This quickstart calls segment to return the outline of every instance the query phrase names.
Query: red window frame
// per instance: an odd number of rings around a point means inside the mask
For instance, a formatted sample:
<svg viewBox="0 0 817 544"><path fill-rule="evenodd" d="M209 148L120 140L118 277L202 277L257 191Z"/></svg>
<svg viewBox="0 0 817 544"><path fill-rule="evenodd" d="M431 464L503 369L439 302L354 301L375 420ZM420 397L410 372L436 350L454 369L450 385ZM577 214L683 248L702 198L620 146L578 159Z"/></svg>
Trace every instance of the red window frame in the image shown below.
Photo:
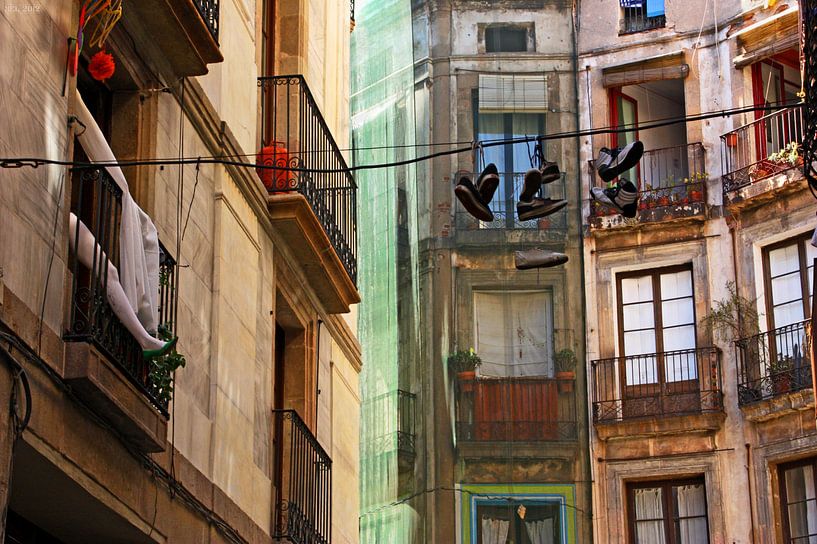
<svg viewBox="0 0 817 544"><path fill-rule="evenodd" d="M619 100L626 101L632 104L635 118L634 121L635 125L632 131L637 141L639 138L638 127L639 123L638 114L638 101L632 97L622 92L622 87L614 87L609 90L610 127L619 128L620 121ZM614 131L611 135L611 148L615 148L619 147L619 133ZM640 185L640 163L636 168L637 185Z"/></svg>

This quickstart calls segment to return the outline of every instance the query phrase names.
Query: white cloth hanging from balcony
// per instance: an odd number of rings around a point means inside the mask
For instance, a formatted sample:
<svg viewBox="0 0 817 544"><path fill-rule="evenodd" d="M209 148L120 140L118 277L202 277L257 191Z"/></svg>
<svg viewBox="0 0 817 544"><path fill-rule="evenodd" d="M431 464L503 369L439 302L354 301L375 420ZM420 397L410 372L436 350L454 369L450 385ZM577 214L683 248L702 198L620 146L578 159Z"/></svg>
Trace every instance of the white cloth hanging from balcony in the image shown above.
<svg viewBox="0 0 817 544"><path fill-rule="evenodd" d="M150 217L137 205L129 191L128 184L119 166L107 166L106 170L122 192L122 211L120 229L119 275L121 284L130 304L143 327L151 334L156 335L158 323L159 255L158 232ZM116 159L101 130L77 91L76 96L76 116L86 129L77 136L90 162L112 162Z"/></svg>

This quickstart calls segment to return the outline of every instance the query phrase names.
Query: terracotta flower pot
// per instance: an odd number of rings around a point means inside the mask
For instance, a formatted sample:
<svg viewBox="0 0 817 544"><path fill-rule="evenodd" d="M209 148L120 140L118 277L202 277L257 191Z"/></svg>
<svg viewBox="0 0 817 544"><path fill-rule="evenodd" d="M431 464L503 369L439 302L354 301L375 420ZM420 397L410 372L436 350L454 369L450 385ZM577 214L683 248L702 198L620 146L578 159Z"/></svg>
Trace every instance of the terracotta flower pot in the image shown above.
<svg viewBox="0 0 817 544"><path fill-rule="evenodd" d="M703 200L703 196L702 191L694 190L689 192L689 198L690 198L692 202L698 202Z"/></svg>
<svg viewBox="0 0 817 544"><path fill-rule="evenodd" d="M649 200L647 203L647 208L652 209L656 207L656 201L652 200Z"/></svg>
<svg viewBox="0 0 817 544"><path fill-rule="evenodd" d="M669 197L665 196L663 196L658 198L658 206L663 207L669 206L670 202L670 201Z"/></svg>
<svg viewBox="0 0 817 544"><path fill-rule="evenodd" d="M736 133L730 133L725 135L725 142L728 148L729 147L735 147L737 146L737 142L738 136Z"/></svg>
<svg viewBox="0 0 817 544"><path fill-rule="evenodd" d="M476 376L476 372L472 370L473 371L465 371L457 373L457 376L460 389L463 392L473 392L475 383Z"/></svg>
<svg viewBox="0 0 817 544"><path fill-rule="evenodd" d="M575 378L575 372L571 371L561 371L556 373L556 377L557 381L558 389L560 393L567 393L572 392L574 388Z"/></svg>

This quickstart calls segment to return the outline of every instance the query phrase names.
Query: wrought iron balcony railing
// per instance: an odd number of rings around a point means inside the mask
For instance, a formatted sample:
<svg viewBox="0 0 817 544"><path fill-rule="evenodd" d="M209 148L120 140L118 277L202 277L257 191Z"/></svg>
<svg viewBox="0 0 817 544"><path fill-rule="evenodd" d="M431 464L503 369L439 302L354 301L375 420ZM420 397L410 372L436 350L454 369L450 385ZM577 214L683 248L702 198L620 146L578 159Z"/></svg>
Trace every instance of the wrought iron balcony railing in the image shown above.
<svg viewBox="0 0 817 544"><path fill-rule="evenodd" d="M810 324L808 320L735 341L738 364L738 399L741 406L787 393L812 387L810 352Z"/></svg>
<svg viewBox="0 0 817 544"><path fill-rule="evenodd" d="M719 412L723 409L720 368L720 351L713 347L701 348L595 360L591 362L593 381L593 416L596 423L607 423L647 417L656 417L707 412Z"/></svg>
<svg viewBox="0 0 817 544"><path fill-rule="evenodd" d="M567 231L567 209L565 208L544 218L525 221L518 221L516 207L524 182L524 172L504 172L499 174L500 182L493 198L488 205L494 215L494 221L486 222L478 220L469 214L460 203L457 204L456 219L456 226L460 229L513 229L532 230L543 229ZM565 177L564 172L559 180L543 185L537 195L542 198L547 197L558 200L565 198ZM480 173L470 173L472 181L476 182Z"/></svg>
<svg viewBox="0 0 817 544"><path fill-rule="evenodd" d="M64 340L91 343L119 369L140 392L167 418L168 401L163 400L148 363L143 359L141 347L116 316L108 302L107 289L109 278L108 260L114 267L119 268L119 237L122 208L122 192L105 169L85 169L75 176L76 188L73 212L95 237L93 265L90 269L73 257L71 266L72 276L72 291L69 328ZM160 327L165 327L171 332L175 329L176 291L175 260L164 250L160 264ZM68 233L73 237L74 248L79 243L80 225L78 221L76 231Z"/></svg>
<svg viewBox="0 0 817 544"><path fill-rule="evenodd" d="M796 154L792 155L793 160L774 160L769 157L783 150L791 144L802 145L804 127L801 107L793 107L771 113L721 136L721 151L723 171L723 188L724 194L744 187L790 169L802 166L802 161Z"/></svg>
<svg viewBox="0 0 817 544"><path fill-rule="evenodd" d="M274 498L273 539L284 539L295 544L331 544L331 537L332 461L295 410L273 410L274 448Z"/></svg>
<svg viewBox="0 0 817 544"><path fill-rule="evenodd" d="M690 144L647 150L639 163L630 173L639 189L639 222L655 222L702 214L705 210L707 173L705 171L705 150L701 142L695 142ZM617 215L618 212L593 203L591 210L594 216ZM595 176L597 187L604 187L603 181ZM601 222L591 220L592 226L601 226Z"/></svg>
<svg viewBox="0 0 817 544"><path fill-rule="evenodd" d="M219 34L219 0L194 0L194 3L198 11L205 23L210 33L215 41L218 42Z"/></svg>
<svg viewBox="0 0 817 544"><path fill-rule="evenodd" d="M487 377L471 378L458 377L456 384L456 429L458 441L540 442L547 441L576 440L577 436L575 396L574 391L575 380L561 380L543 377L492 378Z"/></svg>
<svg viewBox="0 0 817 544"><path fill-rule="evenodd" d="M623 15L621 21L621 26L620 33L625 34L639 32L667 26L666 25L666 18L664 14L653 16L648 16L647 13L646 1L639 7L623 8Z"/></svg>
<svg viewBox="0 0 817 544"><path fill-rule="evenodd" d="M259 163L286 168L309 169L315 172L291 170L268 170L259 171L270 193L297 191L305 197L322 225L335 251L353 282L357 280L357 248L356 183L338 146L303 76L291 75L258 78L262 93L262 131L265 147L259 155Z"/></svg>
<svg viewBox="0 0 817 544"><path fill-rule="evenodd" d="M416 394L401 390L395 390L377 396L367 400L363 409L363 416L366 436L362 439L362 447L364 456L375 456L395 451L402 455L413 457L416 453Z"/></svg>

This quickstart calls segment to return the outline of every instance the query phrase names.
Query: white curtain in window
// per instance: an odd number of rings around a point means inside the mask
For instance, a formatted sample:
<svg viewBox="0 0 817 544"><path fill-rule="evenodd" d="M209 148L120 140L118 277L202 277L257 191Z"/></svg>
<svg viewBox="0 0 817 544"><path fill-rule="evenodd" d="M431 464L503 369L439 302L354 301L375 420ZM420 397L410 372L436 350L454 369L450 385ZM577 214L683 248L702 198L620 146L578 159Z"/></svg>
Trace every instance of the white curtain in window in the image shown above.
<svg viewBox="0 0 817 544"><path fill-rule="evenodd" d="M817 542L817 538L805 538L811 535L817 535L817 495L815 495L814 476L812 467L808 465L787 470L785 474L785 479L790 535L792 539L803 538L803 542Z"/></svg>
<svg viewBox="0 0 817 544"><path fill-rule="evenodd" d="M635 489L635 510L636 522L637 544L665 544L665 536L663 522L664 517L662 499L662 490L658 488Z"/></svg>
<svg viewBox="0 0 817 544"><path fill-rule="evenodd" d="M678 517L691 519L678 519L679 544L705 544L708 540L706 516L705 489L703 485L693 485L679 486L675 488L675 499Z"/></svg>
<svg viewBox="0 0 817 544"><path fill-rule="evenodd" d="M152 334L156 333L158 325L159 265L159 250L157 230L149 216L137 205L130 194L127 182L120 168L116 166L107 166L106 170L122 191L122 207L119 245L120 249L119 275L120 282L131 306L145 330ZM81 145L91 162L116 162L116 158L96 122L77 91L76 93L77 117L85 128L78 136Z"/></svg>
<svg viewBox="0 0 817 544"><path fill-rule="evenodd" d="M771 288L775 327L782 327L804 320L802 301L803 296L800 273L800 262L798 244L794 243L790 245L769 251L769 268L771 279Z"/></svg>
<svg viewBox="0 0 817 544"><path fill-rule="evenodd" d="M488 518L487 517L482 519L482 540L483 544L506 544L510 521Z"/></svg>
<svg viewBox="0 0 817 544"><path fill-rule="evenodd" d="M548 519L535 521L525 522L525 527L531 544L556 544L556 536L554 530L554 520L550 518Z"/></svg>
<svg viewBox="0 0 817 544"><path fill-rule="evenodd" d="M476 350L483 362L479 370L480 375L507 377L536 376L553 376L552 349L552 300L549 292L478 292L474 294L476 338Z"/></svg>

